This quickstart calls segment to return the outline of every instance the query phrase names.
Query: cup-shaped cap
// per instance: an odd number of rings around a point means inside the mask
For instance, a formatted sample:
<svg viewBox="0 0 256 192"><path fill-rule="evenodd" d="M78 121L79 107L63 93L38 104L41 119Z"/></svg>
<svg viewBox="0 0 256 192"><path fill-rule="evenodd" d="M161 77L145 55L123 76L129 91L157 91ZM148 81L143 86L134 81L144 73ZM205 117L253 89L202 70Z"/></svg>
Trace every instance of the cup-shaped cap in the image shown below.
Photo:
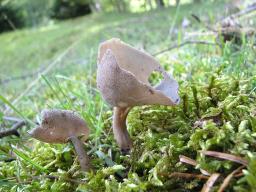
<svg viewBox="0 0 256 192"><path fill-rule="evenodd" d="M152 56L144 52L138 50L122 42L118 39L112 39L102 43L99 48L98 57L97 82L97 86L105 100L113 106L124 107L150 104L173 105L178 104L180 99L178 93L178 84L161 66ZM154 87L151 86L148 80L152 72L157 71L163 75L163 79L159 84Z"/></svg>
<svg viewBox="0 0 256 192"><path fill-rule="evenodd" d="M29 133L31 136L41 141L49 143L62 143L67 142L68 139L72 136L83 136L83 139L87 139L89 135L89 130L84 120L78 116L75 112L67 110L60 110L54 109L52 110L44 110L41 112L42 120L41 124L37 127L31 130Z"/></svg>

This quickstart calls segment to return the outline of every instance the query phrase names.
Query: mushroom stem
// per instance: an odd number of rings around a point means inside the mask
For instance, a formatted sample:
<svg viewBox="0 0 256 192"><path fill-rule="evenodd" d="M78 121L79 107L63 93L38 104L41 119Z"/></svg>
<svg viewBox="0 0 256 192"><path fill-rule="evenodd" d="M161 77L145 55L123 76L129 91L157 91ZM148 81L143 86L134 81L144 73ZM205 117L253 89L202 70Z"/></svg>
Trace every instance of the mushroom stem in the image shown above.
<svg viewBox="0 0 256 192"><path fill-rule="evenodd" d="M130 149L132 146L132 142L130 138L129 134L127 130L126 121L127 116L131 108L129 107L122 107L124 108L118 107L114 107L113 122L113 128L114 136L122 152L127 153Z"/></svg>
<svg viewBox="0 0 256 192"><path fill-rule="evenodd" d="M88 171L90 168L90 162L89 157L85 151L83 147L83 143L75 136L71 136L69 139L71 141L75 148L81 168L82 171Z"/></svg>

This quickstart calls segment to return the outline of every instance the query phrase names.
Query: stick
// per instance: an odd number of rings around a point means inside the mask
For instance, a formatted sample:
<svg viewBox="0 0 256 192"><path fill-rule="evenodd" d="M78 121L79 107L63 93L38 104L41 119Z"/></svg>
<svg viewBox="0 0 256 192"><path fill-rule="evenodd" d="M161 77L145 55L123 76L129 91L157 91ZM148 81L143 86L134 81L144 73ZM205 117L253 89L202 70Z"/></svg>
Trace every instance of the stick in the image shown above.
<svg viewBox="0 0 256 192"><path fill-rule="evenodd" d="M204 27L209 30L214 32L218 32L217 31L207 24L200 19L197 15L193 14L190 15L199 23L203 25L203 27Z"/></svg>
<svg viewBox="0 0 256 192"><path fill-rule="evenodd" d="M26 124L25 121L20 121L18 122L11 127L10 129L2 131L1 133L0 131L0 138L1 138L12 135L16 135L18 138L20 135L17 130L18 129L22 127L22 126Z"/></svg>
<svg viewBox="0 0 256 192"><path fill-rule="evenodd" d="M189 41L185 41L179 44L176 44L172 46L162 50L151 55L155 56L159 55L165 52L170 51L174 49L182 47L189 44L198 44L207 45L218 46L219 44L211 42L204 41L188 40Z"/></svg>
<svg viewBox="0 0 256 192"><path fill-rule="evenodd" d="M218 173L213 173L204 185L201 191L202 192L210 192L212 188L212 187L218 178L219 178L220 174Z"/></svg>
<svg viewBox="0 0 256 192"><path fill-rule="evenodd" d="M179 158L181 163L185 163L193 166L196 167L198 164L195 160L190 158L183 155L180 155ZM203 169L200 169L201 173L204 175L210 176L209 175L211 174L209 172Z"/></svg>
<svg viewBox="0 0 256 192"><path fill-rule="evenodd" d="M237 156L230 154L214 151L198 151L201 153L205 155L221 159L227 160L241 164L245 166L249 165L248 164L248 161L245 159L239 156Z"/></svg>
<svg viewBox="0 0 256 192"><path fill-rule="evenodd" d="M229 184L231 180L235 175L237 173L242 170L245 166L241 166L239 167L231 173L226 177L218 190L218 192L224 192L226 188Z"/></svg>
<svg viewBox="0 0 256 192"><path fill-rule="evenodd" d="M22 120L22 119L14 117L4 116L3 115L3 119L7 121L19 122L24 120Z"/></svg>
<svg viewBox="0 0 256 192"><path fill-rule="evenodd" d="M237 13L231 15L227 17L223 18L218 22L220 22L225 20L238 18L242 16L250 13L256 10L256 5L251 5Z"/></svg>
<svg viewBox="0 0 256 192"><path fill-rule="evenodd" d="M5 13L2 13L3 18L7 21L7 23L11 26L12 30L16 30L16 28L14 24L8 17Z"/></svg>

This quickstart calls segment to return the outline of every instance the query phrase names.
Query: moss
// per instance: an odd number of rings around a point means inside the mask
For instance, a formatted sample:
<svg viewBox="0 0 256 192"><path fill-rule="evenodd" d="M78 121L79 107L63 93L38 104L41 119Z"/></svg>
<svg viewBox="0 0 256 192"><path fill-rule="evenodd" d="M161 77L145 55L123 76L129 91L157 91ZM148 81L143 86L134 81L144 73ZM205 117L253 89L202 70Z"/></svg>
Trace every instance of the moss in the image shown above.
<svg viewBox="0 0 256 192"><path fill-rule="evenodd" d="M211 79L208 84L183 84L180 89L183 104L175 107L161 106L145 106L133 108L129 114L127 122L134 144L131 155L121 156L111 133L111 112L107 111L102 114L103 130L98 140L90 140L86 148L91 151L92 163L95 168L95 173L81 174L71 145L52 145L35 142L32 152L24 151L30 157L32 161L47 169L48 173L42 173L35 171L33 165L27 163L20 157L18 161L6 162L1 162L0 173L0 179L11 178L20 178L20 184L15 184L13 179L4 181L2 192L6 189L13 191L20 187L26 190L32 190L45 191L49 190L60 191L70 191L74 190L81 191L146 191L150 190L159 191L167 191L171 190L182 191L199 191L205 182L195 179L186 180L182 178L174 177L169 178L170 174L174 172L194 173L199 174L201 168L212 172L218 172L225 176L234 170L238 165L230 161L224 161L200 155L199 150L213 150L243 156L249 160L249 166L245 169L243 178L233 179L228 191L244 189L254 190L256 179L254 170L256 138L255 140L256 121L255 108L256 110L255 93L251 92L254 78L248 80L229 78L219 74L214 74L214 84ZM199 164L196 168L179 162L179 155L184 155L196 160ZM39 179L32 179L39 175L50 174L57 177L57 179L51 179L43 177ZM67 178L86 182L86 184L72 183ZM0 150L9 150L6 148L2 146ZM211 93L209 96L209 87L211 87ZM214 102L210 97L214 97Z"/></svg>

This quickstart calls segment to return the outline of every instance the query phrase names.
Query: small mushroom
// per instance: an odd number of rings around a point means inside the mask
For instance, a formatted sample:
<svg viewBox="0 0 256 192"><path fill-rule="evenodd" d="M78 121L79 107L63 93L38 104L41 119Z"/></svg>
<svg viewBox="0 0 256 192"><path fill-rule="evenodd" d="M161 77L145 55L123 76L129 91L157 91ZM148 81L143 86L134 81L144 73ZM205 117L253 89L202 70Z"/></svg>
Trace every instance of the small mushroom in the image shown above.
<svg viewBox="0 0 256 192"><path fill-rule="evenodd" d="M105 101L114 107L113 122L113 130L116 141L123 152L129 151L132 146L132 144L126 125L126 119L130 109L135 106L159 104L162 105L168 105L172 106L178 104L180 99L178 93L178 84L161 66L152 56L144 52L138 50L124 43L118 39L111 39L102 43L99 47L97 65L98 65L97 74L97 86L101 93ZM162 74L163 79L159 84L154 87L150 85L148 79L153 71L157 71Z"/></svg>
<svg viewBox="0 0 256 192"><path fill-rule="evenodd" d="M54 109L52 110L44 110L41 112L42 120L41 124L37 127L28 132L32 137L41 141L48 143L65 143L70 140L74 146L80 163L81 169L84 171L88 171L90 167L89 158L83 148L83 143L77 138L81 136L83 141L87 139L89 135L89 129L86 124L84 120L78 116L75 112L67 110L62 110Z"/></svg>

